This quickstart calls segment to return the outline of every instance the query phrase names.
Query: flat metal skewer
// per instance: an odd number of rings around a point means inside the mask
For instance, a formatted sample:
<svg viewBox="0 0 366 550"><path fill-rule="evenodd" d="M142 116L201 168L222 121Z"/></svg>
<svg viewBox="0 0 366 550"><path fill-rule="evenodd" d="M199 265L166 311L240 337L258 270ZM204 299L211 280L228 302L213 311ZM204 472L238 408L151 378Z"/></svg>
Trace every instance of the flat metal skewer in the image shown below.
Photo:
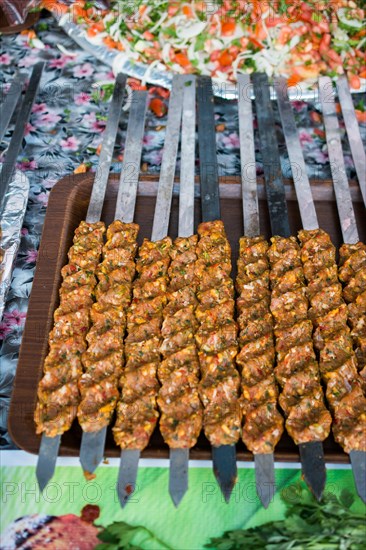
<svg viewBox="0 0 366 550"><path fill-rule="evenodd" d="M344 243L349 244L354 244L359 241L359 237L354 210L347 178L341 142L340 131L335 106L333 94L329 95L329 90L332 90L332 80L328 77L319 77L319 92L322 108L328 151L337 206ZM356 488L361 499L366 503L366 451L350 450L350 457Z"/></svg>
<svg viewBox="0 0 366 550"><path fill-rule="evenodd" d="M264 163L264 170L267 199L270 216L272 234L288 238L291 234L286 199L274 122L274 118L269 95L268 77L261 73L254 73L253 78L257 118L262 150L265 156ZM320 500L324 490L326 478L326 472L322 441L299 444L299 449L303 475L306 482L315 497ZM291 141L296 140L297 130L289 115L285 120L284 124L286 139L286 143L290 142L289 135L292 131ZM285 97L281 95L279 103L282 120L284 122L285 106ZM307 196L305 203L309 216L315 213ZM306 177L306 170L301 170L302 177ZM281 91L281 86L277 84L278 96ZM289 154L294 150L290 145ZM301 162L300 158L295 158Z"/></svg>
<svg viewBox="0 0 366 550"><path fill-rule="evenodd" d="M179 76L174 76L173 83L169 104L168 116L161 169L160 173L158 191L155 209L151 240L156 241L162 239L168 234L168 230L175 172L176 161L179 142L185 77ZM123 508L127 503L135 488L138 469L138 464L140 456L140 450L131 448L122 450L121 455L117 486L117 492L120 504ZM123 204L126 199L121 198Z"/></svg>
<svg viewBox="0 0 366 550"><path fill-rule="evenodd" d="M195 77L187 75L184 89L183 100L182 123L181 152L180 186L179 203L179 212L178 237L190 237L194 232L194 200L195 156L195 128L196 124L195 109ZM174 449L170 448L169 494L177 508L188 488L189 449L185 448L179 449Z"/></svg>
<svg viewBox="0 0 366 550"><path fill-rule="evenodd" d="M242 74L238 76L238 99L239 121L240 155L242 168L241 172L244 228L244 235L248 237L255 237L260 235L260 225L256 173L255 152L253 126L253 117L251 101L248 97L248 92L250 85L250 75ZM273 497L275 485L274 462L274 458L273 453L263 454L254 454L256 482L257 493L264 507L268 507Z"/></svg>
<svg viewBox="0 0 366 550"><path fill-rule="evenodd" d="M86 218L87 222L92 223L100 220L109 175L109 171L112 159L114 146L118 129L120 114L122 106L126 81L126 75L118 74L116 78L116 82L109 110L106 128L103 136L102 147L98 168L96 172ZM42 435L36 471L36 475L39 487L42 492L53 475L60 445L61 439L61 434L51 438L44 434Z"/></svg>
<svg viewBox="0 0 366 550"><path fill-rule="evenodd" d="M212 87L212 82L210 77L200 76L197 80L198 118L198 136L200 160L201 210L202 208L202 221L212 221L220 219L219 182L216 149L216 140L214 118L214 101ZM213 470L218 483L226 501L229 502L232 491L237 479L236 449L235 445L222 445L218 447L212 446Z"/></svg>
<svg viewBox="0 0 366 550"><path fill-rule="evenodd" d="M0 108L0 142L2 141L12 116L14 112L20 96L22 92L26 77L25 73L18 73L14 78L12 82L9 90Z"/></svg>
<svg viewBox="0 0 366 550"><path fill-rule="evenodd" d="M21 107L4 161L1 167L0 178L0 213L1 213L4 200L6 194L14 172L17 158L20 150L27 122L28 122L33 104L38 90L44 67L44 62L38 62L34 67L30 79L29 84L22 103Z"/></svg>
<svg viewBox="0 0 366 550"><path fill-rule="evenodd" d="M134 216L143 142L148 93L144 91L138 92L134 91L132 94L131 108L128 123L125 145L124 159L120 179L114 220L123 220L126 223L132 223ZM83 431L80 450L80 462L85 472L93 473L103 459L104 455L105 443L107 431L107 425L100 430L93 432L87 432Z"/></svg>
<svg viewBox="0 0 366 550"><path fill-rule="evenodd" d="M359 127L356 116L351 94L346 76L342 76L337 79L336 84L344 121L346 127L348 139L355 167L356 172L364 203L366 206L366 153L363 144Z"/></svg>

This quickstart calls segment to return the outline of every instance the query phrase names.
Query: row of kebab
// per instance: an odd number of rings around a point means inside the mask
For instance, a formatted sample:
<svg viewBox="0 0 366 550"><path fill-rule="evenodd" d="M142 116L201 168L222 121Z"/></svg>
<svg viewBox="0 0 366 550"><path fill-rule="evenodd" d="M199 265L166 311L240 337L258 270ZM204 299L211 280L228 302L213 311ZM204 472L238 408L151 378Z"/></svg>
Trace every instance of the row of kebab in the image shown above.
<svg viewBox="0 0 366 550"><path fill-rule="evenodd" d="M327 403L333 415L333 434L344 451L365 450L366 370L366 245L362 243L341 246L338 268L335 248L324 230L301 231L298 239L273 237L270 244L262 237L241 239L236 284L236 317L230 246L221 221L203 223L198 228L198 236L157 241L144 240L136 258L138 225L114 221L107 230L107 240L104 245L105 223L88 224L82 221L76 232L68 263L63 269L59 306L54 315L55 323L49 338L50 346L38 392L39 399L35 416L38 431L52 437L69 429L76 415L84 431L96 431L110 423L116 410L113 432L117 446L144 450L160 417L159 426L168 447L189 448L194 446L202 428L211 445L234 444L241 438L252 453L273 452L283 432L285 416L287 432L297 444L312 441L323 441L329 436L332 420L325 404L321 379L325 386Z"/></svg>
<svg viewBox="0 0 366 550"><path fill-rule="evenodd" d="M328 234L323 229L301 230L296 237L273 236L269 242L262 236L245 236L240 239L236 280L232 278L231 249L222 220L201 222L196 234L172 240L169 236L154 241L146 239L138 246L139 225L116 220L107 228L102 221L80 223L61 274L60 303L54 314L54 325L49 337L49 350L38 389L38 400L35 416L38 433L52 439L69 430L76 417L84 433L100 431L111 425L115 443L123 450L145 450L156 427L170 449L192 449L202 430L213 448L233 446L241 439L252 455L272 455L285 429L296 445L325 441L332 429L334 437L345 452L366 451L366 245L361 242L341 245L337 265L337 251Z"/></svg>

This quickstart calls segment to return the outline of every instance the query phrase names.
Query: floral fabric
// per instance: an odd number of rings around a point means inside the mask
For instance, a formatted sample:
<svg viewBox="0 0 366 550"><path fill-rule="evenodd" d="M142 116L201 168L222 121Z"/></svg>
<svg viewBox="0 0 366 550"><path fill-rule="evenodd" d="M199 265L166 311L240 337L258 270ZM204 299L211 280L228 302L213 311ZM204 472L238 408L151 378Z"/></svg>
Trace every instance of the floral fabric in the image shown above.
<svg viewBox="0 0 366 550"><path fill-rule="evenodd" d="M30 181L30 195L22 233L22 237L6 308L0 327L0 446L5 449L14 447L6 428L7 413L37 258L37 253L50 190L60 178L72 172L83 162L94 170L98 163L98 154L105 126L111 85L114 79L111 70L80 49L57 26L52 18L40 20L36 28L36 40L28 34L4 36L0 37L1 44L0 53L1 85L4 98L17 67L23 71L28 71L39 60L47 61L39 92L26 131L17 167L26 173ZM313 178L330 178L330 170L319 105L298 101L293 103L309 176ZM234 101L217 100L215 107L217 138L217 154L220 175L240 175L240 168L237 107ZM165 132L166 114L158 117L150 108L147 118L142 159L142 172L159 173ZM123 148L128 112L124 111L114 153L113 171L120 171L123 158ZM285 176L289 176L289 166L277 110L273 103L277 125L282 164ZM347 139L344 134L343 146L348 176L354 177L355 173ZM257 173L262 175L262 162L257 131L255 131ZM157 89L151 89L151 96L168 103L167 94ZM1 161L12 134L11 125L1 149ZM366 127L364 123L361 127L362 136L366 140ZM359 103L361 98L355 95L355 103Z"/></svg>

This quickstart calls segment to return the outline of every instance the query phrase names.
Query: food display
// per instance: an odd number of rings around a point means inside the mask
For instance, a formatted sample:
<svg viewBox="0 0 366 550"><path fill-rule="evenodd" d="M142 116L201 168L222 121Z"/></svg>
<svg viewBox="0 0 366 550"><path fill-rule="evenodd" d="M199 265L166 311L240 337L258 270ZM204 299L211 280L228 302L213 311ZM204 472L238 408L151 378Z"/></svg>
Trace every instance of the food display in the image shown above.
<svg viewBox="0 0 366 550"><path fill-rule="evenodd" d="M76 416L80 398L78 384L82 374L81 354L87 349L86 334L90 326L90 309L93 303L93 295L96 284L96 273L102 250L105 227L104 222L88 223L82 221L75 231L73 245L70 249L68 255L69 263L62 268L61 274L63 278L60 289L60 303L54 314L54 325L49 337L49 352L44 363L44 374L38 386L38 401L34 419L37 427L37 433L43 433L50 437L61 434L70 429L72 422Z"/></svg>
<svg viewBox="0 0 366 550"><path fill-rule="evenodd" d="M193 0L184 2L153 0L128 2L118 0L110 3L109 10L98 10L89 2L79 2L71 7L52 1L43 3L59 17L67 17L79 25L90 43L112 49L131 61L143 63L149 66L179 73L194 73L212 76L218 82L235 81L238 73L266 72L268 76L285 76L291 85L304 83L305 87L313 84L319 75L326 74L335 77L341 74L347 74L351 87L358 90L366 83L365 56L364 3L344 0L333 2L319 2L312 0L261 2L223 1L205 2Z"/></svg>
<svg viewBox="0 0 366 550"><path fill-rule="evenodd" d="M157 424L160 410L160 430L169 448L192 448L202 429L213 446L235 444L241 436L247 448L254 453L272 453L283 432L283 410L286 429L296 444L325 440L330 431L331 416L325 407L320 375L325 383L327 401L334 415L333 428L336 439L346 449L364 449L363 441L365 396L362 391L364 319L365 244L343 245L340 251L339 278L345 282L344 290L339 280L334 248L327 233L321 230L299 231L300 247L296 238L272 237L270 246L263 237L241 237L238 263L236 319L234 315L234 286L231 276L231 251L222 221L200 223L197 235L172 241L169 237L156 242L145 239L137 254L138 224L115 221L108 227L103 247L104 224L82 222L76 230L67 265L63 267L59 306L54 315L55 323L49 337L50 349L44 365L44 375L39 384L35 418L38 434L43 432L52 437L69 429L76 415L84 431L97 431L111 423L116 408L116 417L113 430L116 443L123 448L144 450ZM318 365L313 345L319 354Z"/></svg>
<svg viewBox="0 0 366 550"><path fill-rule="evenodd" d="M325 406L323 393L320 381L319 368L314 351L312 337L312 324L308 316L308 303L305 286L304 273L300 257L300 248L295 237L272 237L268 254L270 265L271 298L270 307L274 320L274 332L277 364L275 368L275 376L282 390L279 399L279 403L286 417L286 429L297 445L313 441L324 441L330 433L331 417Z"/></svg>
<svg viewBox="0 0 366 550"><path fill-rule="evenodd" d="M265 454L273 452L283 433L283 419L278 409L278 390L274 375L275 353L273 331L273 319L270 309L269 262L267 257L269 245L263 237L241 237L239 245L238 274L236 279L238 324L240 329L239 338L240 351L236 360L241 369L241 401L243 416L242 438L247 448L255 454Z"/></svg>
<svg viewBox="0 0 366 550"><path fill-rule="evenodd" d="M196 251L198 236L194 235L187 238L180 237L175 240L170 252L171 262L168 273L170 279L167 297L167 304L163 311L164 319L161 332L164 339L160 350L163 359L158 368L158 376L161 386L159 391L158 402L161 413L159 427L165 442L172 448L190 448L195 445L202 428L202 406L199 396L198 389L200 373L199 361L195 341L195 335L198 325L195 315L198 302L196 297L195 268L197 258Z"/></svg>
<svg viewBox="0 0 366 550"><path fill-rule="evenodd" d="M133 295L132 302L127 314L127 337L125 341L125 351L126 361L125 368L121 382L121 397L117 405L116 420L113 429L114 438L117 445L124 449L135 449L142 450L146 447L155 428L159 415L157 408L157 400L159 389L157 371L160 361L160 348L162 344L161 326L163 319L163 309L167 303L168 277L168 269L170 262L171 239L167 237L159 241L153 242L146 239L140 248L136 263L137 277L133 285Z"/></svg>
<svg viewBox="0 0 366 550"><path fill-rule="evenodd" d="M199 323L199 327L196 333L196 340L201 372L199 392L204 408L203 426L206 437L214 447L236 444L239 439L241 418L239 400L240 377L235 365L235 358L238 352L237 325L234 319L234 286L230 275L232 267L231 262L231 248L226 236L223 222L217 221L201 223L198 228L199 240L197 248L197 259L195 271L198 305L196 311L196 317Z"/></svg>
<svg viewBox="0 0 366 550"><path fill-rule="evenodd" d="M315 326L314 337L314 344L319 354L319 366L323 381L326 386L326 397L330 408L333 414L333 433L336 440L347 453L354 450L365 451L366 447L365 435L366 423L365 413L366 407L366 399L362 389L357 369L357 359L353 347L351 332L347 324L348 310L342 296L342 286L339 281L336 260L336 250L325 230L300 231L299 236L301 243L301 258L307 283L307 291L311 305L309 316ZM350 298L352 292L344 294Z"/></svg>
<svg viewBox="0 0 366 550"><path fill-rule="evenodd" d="M132 282L135 275L135 266L134 259L137 249L137 236L139 228L137 224L125 224L120 221L115 221L107 228L107 241L103 248L103 260L96 270L96 275L99 282L95 289L96 301L92 306L90 314L92 326L86 337L88 348L83 354L81 359L84 370L79 382L79 387L81 398L77 414L80 425L84 431L97 431L109 424L119 397L119 385L124 361L123 340L125 334L127 309L131 301Z"/></svg>

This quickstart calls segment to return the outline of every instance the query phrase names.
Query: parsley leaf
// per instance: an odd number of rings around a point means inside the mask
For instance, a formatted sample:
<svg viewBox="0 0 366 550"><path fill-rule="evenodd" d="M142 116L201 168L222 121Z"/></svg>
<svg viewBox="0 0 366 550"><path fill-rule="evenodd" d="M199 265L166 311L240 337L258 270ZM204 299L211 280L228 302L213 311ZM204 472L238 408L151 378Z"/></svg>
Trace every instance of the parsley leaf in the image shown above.
<svg viewBox="0 0 366 550"><path fill-rule="evenodd" d="M140 545L148 541L157 543L162 550L172 550L171 547L166 544L155 536L150 530L143 526L134 526L122 521L115 522L108 526L98 534L98 538L103 542L96 546L95 550L144 550Z"/></svg>
<svg viewBox="0 0 366 550"><path fill-rule="evenodd" d="M363 550L366 533L365 518L363 514L353 513L350 509L354 500L352 495L348 490L343 490L339 498L332 494L326 494L320 504L307 491L303 491L301 496L295 504L293 500L282 498L288 505L285 520L273 521L247 530L239 529L225 532L221 537L213 538L205 547L220 550L240 550L245 547L251 550L320 550L324 549L333 550L345 549L354 550Z"/></svg>

